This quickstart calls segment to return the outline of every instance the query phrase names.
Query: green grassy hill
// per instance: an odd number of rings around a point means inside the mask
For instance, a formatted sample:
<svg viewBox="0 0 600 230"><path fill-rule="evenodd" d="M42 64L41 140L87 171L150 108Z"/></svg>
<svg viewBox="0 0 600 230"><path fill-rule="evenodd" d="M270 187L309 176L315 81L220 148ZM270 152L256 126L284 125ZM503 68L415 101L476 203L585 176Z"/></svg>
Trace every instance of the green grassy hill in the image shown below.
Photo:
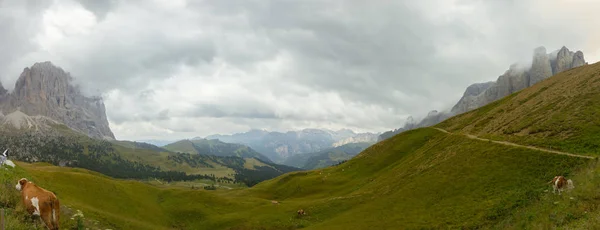
<svg viewBox="0 0 600 230"><path fill-rule="evenodd" d="M215 181L234 183L242 183L247 186L251 186L263 180L270 179L287 172L301 170L297 168L278 165L268 162L262 162L236 156L223 156L177 153L149 144L124 141L109 141L93 139L75 132L63 126L58 127L40 132L33 130L0 130L0 145L10 149L9 154L11 159L29 162L45 162L57 165L83 168L99 172L115 178L140 179L156 178L161 180L174 181L208 179ZM244 152L245 148L239 147L235 151Z"/></svg>
<svg viewBox="0 0 600 230"><path fill-rule="evenodd" d="M57 192L66 204L82 210L89 216L116 229L165 229L176 226L186 229L294 229L303 227L309 229L387 229L402 226L406 228L489 227L510 216L516 210L538 202L547 192L548 187L545 183L556 174L571 175L574 169L585 164L588 160L515 147L509 148L502 145L473 140L456 135L449 135L433 129L419 129L401 134L369 148L353 159L341 165L313 171L291 173L259 184L252 188L209 191L175 188L160 188L139 182L113 179L83 170L19 163L31 177L41 185ZM296 218L295 211L301 208L308 212L307 216ZM281 205L272 205L270 200L280 201Z"/></svg>
<svg viewBox="0 0 600 230"><path fill-rule="evenodd" d="M215 139L211 140L203 139L194 139L192 140L183 140L179 141L169 144L164 147L166 149L175 152L180 152L194 154L212 155L219 156L235 156L243 158L256 158L266 162L271 162L271 160L262 154L259 153L247 146L239 144L226 143Z"/></svg>

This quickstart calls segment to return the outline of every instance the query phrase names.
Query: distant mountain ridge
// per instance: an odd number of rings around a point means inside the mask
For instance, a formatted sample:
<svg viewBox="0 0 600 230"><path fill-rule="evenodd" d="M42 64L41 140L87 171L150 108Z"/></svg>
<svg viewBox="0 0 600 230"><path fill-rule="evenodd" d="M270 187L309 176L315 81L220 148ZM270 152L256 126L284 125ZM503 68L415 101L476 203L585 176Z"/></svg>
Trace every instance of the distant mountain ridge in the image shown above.
<svg viewBox="0 0 600 230"><path fill-rule="evenodd" d="M314 169L327 167L343 161L349 160L367 148L371 146L374 142L359 142L355 143L350 143L326 149L318 152L302 154L298 154L290 157L285 160L282 164L309 170Z"/></svg>
<svg viewBox="0 0 600 230"><path fill-rule="evenodd" d="M30 117L39 116L43 116L55 121L61 122L70 128L93 138L102 139L114 140L115 136L110 129L103 101L101 97L88 97L83 95L77 86L72 85L72 78L70 74L49 62L40 62L24 69L17 81L14 90L10 94L0 83L0 111L4 114L9 114L18 111ZM4 120L3 123L11 123Z"/></svg>
<svg viewBox="0 0 600 230"><path fill-rule="evenodd" d="M383 133L377 138L381 141L399 133L417 128L431 126L439 123L453 116L474 110L505 97L516 92L532 86L541 81L561 72L587 64L582 51L571 52L566 46L548 54L545 47L541 46L534 49L533 53L532 62L530 66L517 63L512 64L504 74L500 75L495 82L476 83L468 86L463 95L457 103L450 111L445 111L439 112L436 110L431 111L421 122L415 124L414 119L410 118L403 127Z"/></svg>
<svg viewBox="0 0 600 230"><path fill-rule="evenodd" d="M211 140L194 138L189 140L183 140L172 143L164 146L163 148L170 151L194 154L199 154L221 156L235 156L243 158L256 158L265 162L272 162L269 158L247 146L240 144L231 143L227 143L214 139Z"/></svg>
<svg viewBox="0 0 600 230"><path fill-rule="evenodd" d="M263 130L254 129L247 132L228 135L208 135L205 139L217 139L224 142L243 144L265 155L272 160L279 163L284 162L286 158L299 154L318 152L329 148L339 146L350 143L365 142L372 140L376 140L379 134L369 133L357 133L348 129L342 129L337 131L317 129L304 129L299 131L277 132L270 132Z"/></svg>

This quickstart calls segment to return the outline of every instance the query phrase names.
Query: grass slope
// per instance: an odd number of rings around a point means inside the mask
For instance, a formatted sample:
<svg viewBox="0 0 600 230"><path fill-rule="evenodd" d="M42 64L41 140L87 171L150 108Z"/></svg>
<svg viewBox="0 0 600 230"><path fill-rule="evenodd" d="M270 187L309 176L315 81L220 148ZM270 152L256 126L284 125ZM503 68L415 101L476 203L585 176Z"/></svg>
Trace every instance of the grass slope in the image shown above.
<svg viewBox="0 0 600 230"><path fill-rule="evenodd" d="M370 147L358 156L339 166L323 169L321 174L313 172L305 174L297 173L261 183L255 189L263 189L265 196L276 199L325 200L331 201L331 205L315 206L307 205L312 213L313 218L328 221L314 223L314 229L387 229L401 226L405 228L488 227L505 218L513 211L538 200L548 188L545 183L555 175L568 175L579 166L585 164L585 159L573 158L520 148L510 147L448 135L432 129L419 129L401 134Z"/></svg>
<svg viewBox="0 0 600 230"><path fill-rule="evenodd" d="M164 146L164 148L170 151L194 154L212 155L219 156L235 156L245 158L255 158L259 159L263 161L270 162L269 158L257 152L251 148L247 146L239 144L227 143L214 139L213 140L201 139L194 139L192 140L183 140L172 143L168 145Z"/></svg>
<svg viewBox="0 0 600 230"><path fill-rule="evenodd" d="M177 152L187 153L194 154L198 154L198 152L195 147L192 141L188 140L182 140L164 146L163 148L164 148L170 151Z"/></svg>
<svg viewBox="0 0 600 230"><path fill-rule="evenodd" d="M405 228L490 227L510 216L512 212L540 200L548 186L544 183L557 174L569 175L577 167L585 164L588 160L473 140L455 135L448 135L433 129L420 129L404 133L370 147L351 160L338 166L305 172L293 172L259 184L252 188L208 191L173 188L160 188L139 182L113 179L85 170L19 163L39 184L56 192L66 204L76 207L102 223L111 223L114 229L166 229L170 228L195 229L373 229ZM302 208L310 214L300 218L295 216L295 211ZM269 200L279 200L281 205L272 205Z"/></svg>
<svg viewBox="0 0 600 230"><path fill-rule="evenodd" d="M600 154L600 126L600 63L597 63L576 68L560 73L533 86L476 110L449 119L436 126L452 132L467 133L491 139L508 141L526 145L532 145L569 152L592 155Z"/></svg>

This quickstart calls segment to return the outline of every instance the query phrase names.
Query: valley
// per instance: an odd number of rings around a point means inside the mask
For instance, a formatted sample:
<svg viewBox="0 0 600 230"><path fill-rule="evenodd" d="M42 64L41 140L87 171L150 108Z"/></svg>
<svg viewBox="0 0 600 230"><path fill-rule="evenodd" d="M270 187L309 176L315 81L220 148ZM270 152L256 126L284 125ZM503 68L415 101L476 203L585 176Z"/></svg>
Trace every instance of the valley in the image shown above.
<svg viewBox="0 0 600 230"><path fill-rule="evenodd" d="M42 1L0 0L0 199L0 230L325 230L402 229L577 230L600 229L600 50L598 34L600 1L407 1L187 1L101 1L79 0Z"/></svg>

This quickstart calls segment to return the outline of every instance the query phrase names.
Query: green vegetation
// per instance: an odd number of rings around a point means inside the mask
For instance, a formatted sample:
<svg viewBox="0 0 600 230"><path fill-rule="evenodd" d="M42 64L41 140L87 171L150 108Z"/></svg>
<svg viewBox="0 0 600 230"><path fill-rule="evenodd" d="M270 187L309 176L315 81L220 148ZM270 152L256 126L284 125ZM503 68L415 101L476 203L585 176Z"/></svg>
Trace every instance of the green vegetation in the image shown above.
<svg viewBox="0 0 600 230"><path fill-rule="evenodd" d="M182 140L165 146L164 148L171 151L176 152L188 153L193 154L198 154L220 156L234 156L244 158L256 158L267 162L271 162L267 157L259 153L247 146L239 144L226 143L215 139L211 140L203 139L193 139L191 140Z"/></svg>
<svg viewBox="0 0 600 230"><path fill-rule="evenodd" d="M299 154L287 158L283 164L306 169L313 169L322 168L334 165L340 162L348 160L355 156L359 153L373 144L364 142L362 143L351 143L317 152L313 153Z"/></svg>
<svg viewBox="0 0 600 230"><path fill-rule="evenodd" d="M222 156L176 153L145 143L118 141L112 142L92 139L73 132L60 129L55 129L41 133L33 131L14 131L1 133L0 146L5 146L10 149L9 153L12 159L28 162L47 162L55 165L84 168L105 174L114 178L131 179L143 179L154 178L169 181L189 181L201 179L209 179L216 182L236 184L241 183L251 186L263 180L270 179L287 172L301 170L296 168L278 165L269 162L261 163L261 167L246 168L247 160L236 156ZM252 150L244 146L234 151ZM220 152L234 150L222 148ZM255 162L252 157L249 162Z"/></svg>
<svg viewBox="0 0 600 230"><path fill-rule="evenodd" d="M370 147L354 158L337 166L306 172L292 172L247 189L216 190L169 188L160 188L140 182L117 180L84 170L42 165L19 163L39 184L56 192L66 204L71 205L103 223L111 223L114 229L165 229L171 227L190 229L286 229L304 228L317 229L370 228L382 229L398 227L398 223L407 228L490 227L511 216L512 212L540 201L548 188L546 182L555 175L571 175L573 169L585 164L588 160L473 140L455 135L448 135L432 129L419 129L404 133ZM307 216L297 217L294 212L301 208L308 212ZM280 201L280 205L272 205L270 200Z"/></svg>

